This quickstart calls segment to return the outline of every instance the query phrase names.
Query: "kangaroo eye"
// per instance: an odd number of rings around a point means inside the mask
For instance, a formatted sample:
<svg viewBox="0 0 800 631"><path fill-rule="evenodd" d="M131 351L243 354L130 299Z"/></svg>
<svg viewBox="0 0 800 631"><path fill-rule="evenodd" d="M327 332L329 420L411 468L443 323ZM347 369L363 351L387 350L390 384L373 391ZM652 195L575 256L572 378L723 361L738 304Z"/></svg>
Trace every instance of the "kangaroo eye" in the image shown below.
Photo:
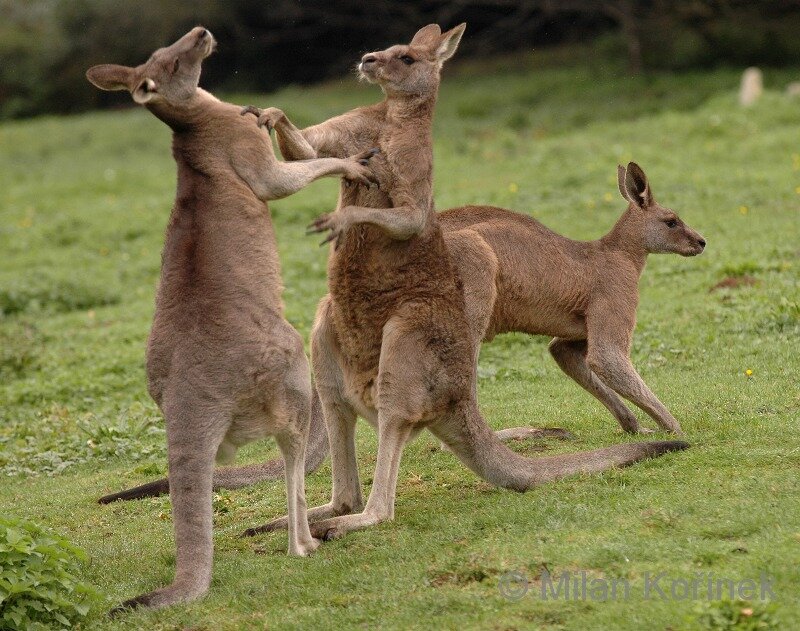
<svg viewBox="0 0 800 631"><path fill-rule="evenodd" d="M177 72L180 66L180 60L178 59L176 59L173 66L173 73Z"/></svg>
<svg viewBox="0 0 800 631"><path fill-rule="evenodd" d="M413 64L416 60L412 57L408 55L404 55L399 57L400 60L407 65L409 65Z"/></svg>
<svg viewBox="0 0 800 631"><path fill-rule="evenodd" d="M669 228L675 228L678 224L678 222L676 220L672 219L664 221Z"/></svg>

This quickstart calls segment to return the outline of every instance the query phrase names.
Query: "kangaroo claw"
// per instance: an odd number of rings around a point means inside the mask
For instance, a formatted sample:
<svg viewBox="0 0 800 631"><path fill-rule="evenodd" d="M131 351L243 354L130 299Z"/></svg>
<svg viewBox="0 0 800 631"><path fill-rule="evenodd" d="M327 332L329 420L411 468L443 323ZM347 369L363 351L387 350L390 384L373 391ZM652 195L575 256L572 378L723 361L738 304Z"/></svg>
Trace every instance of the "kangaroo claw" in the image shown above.
<svg viewBox="0 0 800 631"><path fill-rule="evenodd" d="M257 117L261 115L262 110L252 105L248 105L241 108L240 113L243 116L247 114L252 114Z"/></svg>

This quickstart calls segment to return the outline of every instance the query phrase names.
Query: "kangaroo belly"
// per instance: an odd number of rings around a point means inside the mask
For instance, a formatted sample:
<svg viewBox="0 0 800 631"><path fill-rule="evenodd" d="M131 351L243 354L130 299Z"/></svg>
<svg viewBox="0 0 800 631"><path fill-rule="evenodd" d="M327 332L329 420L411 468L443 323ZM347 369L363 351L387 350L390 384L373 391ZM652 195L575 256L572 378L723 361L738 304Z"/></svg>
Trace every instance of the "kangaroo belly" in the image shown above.
<svg viewBox="0 0 800 631"><path fill-rule="evenodd" d="M332 258L329 273L331 297L331 317L345 365L346 379L351 396L368 408L377 408L379 394L376 390L387 322L400 320L406 334L419 338L426 353L441 348L451 352L469 347L472 338L466 321L463 292L453 268L440 231L436 227L428 234L405 241L391 241L376 233L376 228L363 227L352 230L342 247ZM451 357L438 357L432 360L439 364L462 364L461 360L453 362ZM470 361L471 351L461 353Z"/></svg>

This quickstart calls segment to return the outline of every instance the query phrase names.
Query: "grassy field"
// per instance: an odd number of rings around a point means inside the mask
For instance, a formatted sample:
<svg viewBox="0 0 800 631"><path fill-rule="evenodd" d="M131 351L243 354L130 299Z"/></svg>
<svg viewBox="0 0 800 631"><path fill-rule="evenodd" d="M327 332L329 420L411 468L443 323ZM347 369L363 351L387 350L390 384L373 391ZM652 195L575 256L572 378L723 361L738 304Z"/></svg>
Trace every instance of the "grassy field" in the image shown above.
<svg viewBox="0 0 800 631"><path fill-rule="evenodd" d="M800 146L797 142L800 102L783 97L782 86L799 72L766 73L767 91L757 106L745 111L736 105L737 70L630 78L587 57L554 53L454 66L446 71L435 128L436 198L439 209L467 203L492 203L530 213L562 233L585 240L603 235L624 208L615 183L616 164L635 159L647 170L656 196L705 236L709 246L701 257L652 256L643 278L633 358L644 378L684 426L692 449L604 475L570 479L522 494L494 490L425 436L408 447L401 467L395 521L322 546L310 559L287 558L285 533L241 540L238 532L286 511L282 482L215 495L215 573L210 595L197 603L108 621L103 611L120 600L169 582L175 564L169 501L164 498L99 507L98 495L165 473L164 431L159 413L146 394L143 360L163 233L176 184L168 129L142 109L0 124L0 501L0 513L32 520L70 539L90 553L81 575L107 598L93 607L85 629L419 628L556 629L790 629L800 622L800 389ZM479 369L481 410L496 428L527 424L564 426L578 437L571 443L517 444L519 451L575 451L627 441L605 409L560 372L546 351L546 340L508 334L483 347ZM316 302L325 292L325 252L302 233L309 220L334 207L336 182L326 180L271 206L280 244L288 319L307 337ZM776 598L770 603L740 604L644 597L645 576L664 572L668 580L712 575L740 581L769 574ZM376 90L346 79L319 87L231 97L234 102L277 105L303 125L380 98ZM542 600L538 594L545 569L555 576L585 571L592 578L627 579L630 597L611 600ZM375 433L364 424L358 435L362 477L367 491L376 454ZM329 497L330 469L328 463L308 480L309 506ZM531 583L530 593L515 601L499 593L508 572L521 572ZM241 462L259 461L277 453L271 443L243 449ZM764 627L727 624L733 615Z"/></svg>

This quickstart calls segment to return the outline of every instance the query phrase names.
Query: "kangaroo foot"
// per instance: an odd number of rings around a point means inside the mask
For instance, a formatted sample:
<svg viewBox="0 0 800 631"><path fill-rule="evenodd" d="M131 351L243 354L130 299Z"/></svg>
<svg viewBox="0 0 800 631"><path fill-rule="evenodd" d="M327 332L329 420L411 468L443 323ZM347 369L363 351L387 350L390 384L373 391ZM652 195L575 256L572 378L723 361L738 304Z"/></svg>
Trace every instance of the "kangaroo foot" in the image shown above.
<svg viewBox="0 0 800 631"><path fill-rule="evenodd" d="M561 440L571 440L575 438L573 434L561 428L545 428L523 427L509 428L496 431L495 434L499 440L506 442L514 440L520 440L550 438L555 438ZM445 443L441 442L439 447L443 451L452 451Z"/></svg>
<svg viewBox="0 0 800 631"><path fill-rule="evenodd" d="M207 592L207 588L201 589L197 587L193 588L188 588L184 586L171 585L166 587L149 592L123 602L109 611L109 616L116 617L124 614L138 608L159 608L183 602L194 600L202 596Z"/></svg>
<svg viewBox="0 0 800 631"><path fill-rule="evenodd" d="M312 538L307 541L300 542L295 546L290 546L289 555L305 557L313 553L319 546L321 542L317 539Z"/></svg>
<svg viewBox="0 0 800 631"><path fill-rule="evenodd" d="M314 508L308 509L308 521L312 522L343 515L347 515L361 509L361 507L336 507L331 503ZM241 535L243 537L250 537L279 530L285 530L288 526L288 516L285 516L275 519L263 525L245 530Z"/></svg>
<svg viewBox="0 0 800 631"><path fill-rule="evenodd" d="M544 428L522 427L499 430L494 433L500 441L521 440L547 438L555 438L561 440L567 440L574 439L574 435L567 431L561 428Z"/></svg>
<svg viewBox="0 0 800 631"><path fill-rule="evenodd" d="M340 538L349 532L366 528L377 524L387 520L374 514L365 512L361 513L335 517L310 524L312 536L325 542Z"/></svg>

